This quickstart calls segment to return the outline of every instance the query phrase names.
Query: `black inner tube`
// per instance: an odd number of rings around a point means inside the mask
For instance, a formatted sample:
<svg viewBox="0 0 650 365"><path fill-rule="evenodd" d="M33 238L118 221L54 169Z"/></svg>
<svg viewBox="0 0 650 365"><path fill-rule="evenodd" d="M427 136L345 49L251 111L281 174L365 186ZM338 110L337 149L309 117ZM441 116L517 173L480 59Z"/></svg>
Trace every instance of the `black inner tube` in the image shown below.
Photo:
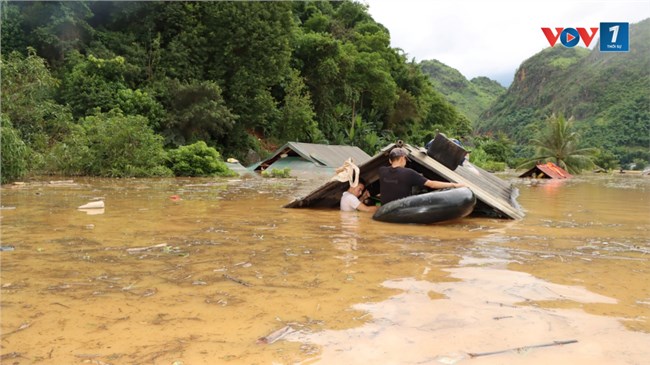
<svg viewBox="0 0 650 365"><path fill-rule="evenodd" d="M373 215L373 219L380 221L398 223L420 223L425 224L460 218L469 215L472 211L476 202L476 198L469 188L460 188L445 190L440 190L424 194L412 196L397 200L384 205Z"/></svg>

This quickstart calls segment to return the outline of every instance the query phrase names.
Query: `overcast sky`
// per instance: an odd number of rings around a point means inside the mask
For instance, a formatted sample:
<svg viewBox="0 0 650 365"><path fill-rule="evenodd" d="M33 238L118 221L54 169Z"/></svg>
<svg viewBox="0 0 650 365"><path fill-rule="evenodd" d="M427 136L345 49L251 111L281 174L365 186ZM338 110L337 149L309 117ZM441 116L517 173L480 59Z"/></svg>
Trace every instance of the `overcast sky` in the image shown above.
<svg viewBox="0 0 650 365"><path fill-rule="evenodd" d="M634 23L650 17L650 0L628 0L588 1L584 0L506 1L434 0L358 0L369 5L369 12L375 20L390 30L392 47L401 48L412 59L418 61L435 59L458 70L469 79L478 76L487 76L507 86L511 83L517 68L521 63L550 45L542 32L541 27L587 28L599 26L600 22L625 22ZM598 34L589 48L594 47L600 34ZM630 39L630 47L634 49L634 39Z"/></svg>

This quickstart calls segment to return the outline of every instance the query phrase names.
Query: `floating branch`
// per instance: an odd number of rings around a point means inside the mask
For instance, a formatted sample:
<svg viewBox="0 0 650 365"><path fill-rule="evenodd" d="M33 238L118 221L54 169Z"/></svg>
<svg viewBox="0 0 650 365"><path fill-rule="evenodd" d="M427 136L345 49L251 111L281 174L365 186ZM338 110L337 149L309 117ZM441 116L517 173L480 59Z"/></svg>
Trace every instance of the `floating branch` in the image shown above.
<svg viewBox="0 0 650 365"><path fill-rule="evenodd" d="M227 274L223 274L223 277L229 280L244 286L250 287L253 285L249 283L240 279L234 277Z"/></svg>
<svg viewBox="0 0 650 365"><path fill-rule="evenodd" d="M141 247L129 248L125 250L130 254L142 252L156 248L162 248L167 247L167 244L165 243L161 243L163 244L159 244L145 247Z"/></svg>
<svg viewBox="0 0 650 365"><path fill-rule="evenodd" d="M550 343L535 345L526 346L498 351L491 352L477 353L467 353L472 358L493 355L505 353L513 351L514 352L522 352L530 349L554 346L559 346L568 344L577 343L577 340L567 340L565 341L554 341Z"/></svg>
<svg viewBox="0 0 650 365"><path fill-rule="evenodd" d="M271 344L281 339L287 335L296 331L295 329L288 325L287 325L267 335L268 336L261 337L257 340L257 344Z"/></svg>

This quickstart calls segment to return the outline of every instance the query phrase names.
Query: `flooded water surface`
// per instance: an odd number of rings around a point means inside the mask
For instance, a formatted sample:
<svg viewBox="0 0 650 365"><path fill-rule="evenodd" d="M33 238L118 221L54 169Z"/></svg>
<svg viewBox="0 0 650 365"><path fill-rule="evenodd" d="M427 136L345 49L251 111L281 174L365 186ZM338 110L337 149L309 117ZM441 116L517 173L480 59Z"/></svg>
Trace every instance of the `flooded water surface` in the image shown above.
<svg viewBox="0 0 650 365"><path fill-rule="evenodd" d="M589 175L563 182L533 183L514 179L527 217L519 221L473 217L442 224L425 226L379 223L362 213L342 213L336 210L284 209L283 205L315 188L320 181L260 179L225 180L203 179L125 180L77 179L72 182L35 182L2 188L1 314L0 363L5 364L427 364L645 364L650 355L650 177ZM79 205L104 200L104 209L78 210Z"/></svg>

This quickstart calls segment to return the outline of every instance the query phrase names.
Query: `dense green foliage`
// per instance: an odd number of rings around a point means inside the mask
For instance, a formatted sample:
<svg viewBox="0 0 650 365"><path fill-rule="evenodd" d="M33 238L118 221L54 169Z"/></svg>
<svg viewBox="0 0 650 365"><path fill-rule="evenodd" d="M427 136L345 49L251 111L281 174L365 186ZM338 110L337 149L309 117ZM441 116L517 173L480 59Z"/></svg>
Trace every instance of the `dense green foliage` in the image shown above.
<svg viewBox="0 0 650 365"><path fill-rule="evenodd" d="M555 111L576 119L575 126L583 144L601 148L596 161L602 167L634 163L639 168L650 161L649 20L632 26L633 51L628 54L608 54L577 48L558 47L546 50L523 63L507 93L494 81L482 77L467 81L458 72L435 61L411 62L401 50L391 48L389 31L370 17L366 4L349 1L259 2L118 2L28 2L0 1L2 97L3 132L20 153L6 156L23 156L19 163L3 158L2 171L15 173L2 177L5 182L28 173L56 173L110 176L157 176L169 174L167 151L204 141L209 147L251 164L247 158L290 140L320 143L357 145L371 155L387 143L400 139L421 146L439 131L470 143L477 164L499 168L536 153L529 141ZM484 136L471 136L473 124ZM478 118L495 97L497 101ZM191 174L204 174L200 168Z"/></svg>
<svg viewBox="0 0 650 365"><path fill-rule="evenodd" d="M165 96L161 101L167 113L159 126L160 133L164 135L169 145L178 146L201 140L214 144L220 141L225 141L234 127L237 116L232 113L223 100L221 89L214 81L193 81L189 83L182 83L176 80L167 80L166 84L162 86Z"/></svg>
<svg viewBox="0 0 650 365"><path fill-rule="evenodd" d="M479 77L468 80L457 70L436 60L427 60L419 63L424 73L430 77L435 88L437 90L463 114L469 119L472 124L476 123L480 115L492 105L500 95L504 94L506 89L497 82L486 77Z"/></svg>
<svg viewBox="0 0 650 365"><path fill-rule="evenodd" d="M203 140L190 145L182 146L176 149L170 150L168 153L170 167L176 176L234 176L236 174L226 166L217 150L208 146Z"/></svg>
<svg viewBox="0 0 650 365"><path fill-rule="evenodd" d="M27 171L26 161L27 157L27 149L18 132L13 127L8 119L4 117L0 118L1 125L0 132L1 137L0 144L1 149L0 153L2 163L0 172L1 182L3 184L10 181L21 178Z"/></svg>
<svg viewBox="0 0 650 365"><path fill-rule="evenodd" d="M470 152L470 161L474 164L489 171L503 171L508 166L512 166L515 164L513 160L514 156L514 143L503 133L499 133L494 137L479 136L475 136L470 140L473 147Z"/></svg>
<svg viewBox="0 0 650 365"><path fill-rule="evenodd" d="M470 158L470 162L477 166L482 168L487 171L494 172L500 171L504 171L506 167L506 163L496 161L481 148L473 149Z"/></svg>
<svg viewBox="0 0 650 365"><path fill-rule="evenodd" d="M598 51L598 45L591 51L580 47L570 48L559 46L546 49L524 62L517 71L514 81L507 93L500 97L491 108L484 113L476 125L480 133L503 131L521 146L528 145L537 131L542 130L552 114L558 113L575 119L575 130L581 134L581 146L597 147L602 150L595 161L600 167L613 168L613 160L617 160L621 167L630 167L633 162L639 167L648 163L650 157L650 19L630 26L631 49L630 53L605 53ZM518 152L531 158L535 151L529 148L520 148Z"/></svg>
<svg viewBox="0 0 650 365"><path fill-rule="evenodd" d="M201 141L244 160L251 150L263 153L262 147L292 140L337 144L354 144L372 154L385 144L399 138L415 143L422 143L437 130L459 137L471 133L470 122L435 90L426 75L399 50L391 48L389 31L370 17L366 5L354 1L259 2L21 2L1 1L3 64L11 64L14 70L3 71L3 93L3 109L39 163L30 168L34 171L124 175L126 166L96 166L97 160L74 163L69 159L91 158L93 154L69 155L85 138L78 127L92 119L114 120L105 113L119 113L126 120L141 120L164 140L165 148L175 148ZM150 167L126 169L147 174ZM27 91L13 90L15 84Z"/></svg>
<svg viewBox="0 0 650 365"><path fill-rule="evenodd" d="M155 133L147 124L147 118L140 116L125 116L118 110L114 110L107 113L99 113L84 118L63 141L55 145L49 157L53 160L47 165L55 171L60 171L70 175L84 175L114 177L141 176L171 176L171 171L164 166L167 155L163 147L163 138Z"/></svg>
<svg viewBox="0 0 650 365"><path fill-rule="evenodd" d="M264 177L269 178L290 178L291 176L291 170L290 168L286 168L280 169L273 168L270 170L271 171L267 170L262 171L261 175Z"/></svg>
<svg viewBox="0 0 650 365"><path fill-rule="evenodd" d="M58 80L51 75L43 59L37 56L34 49L29 48L26 55L16 52L12 52L0 59L0 72L2 76L1 91L2 117L10 120L19 136L28 146L27 163L28 169L41 168L43 156L56 141L60 140L69 133L73 118L68 108L57 103L54 98Z"/></svg>

